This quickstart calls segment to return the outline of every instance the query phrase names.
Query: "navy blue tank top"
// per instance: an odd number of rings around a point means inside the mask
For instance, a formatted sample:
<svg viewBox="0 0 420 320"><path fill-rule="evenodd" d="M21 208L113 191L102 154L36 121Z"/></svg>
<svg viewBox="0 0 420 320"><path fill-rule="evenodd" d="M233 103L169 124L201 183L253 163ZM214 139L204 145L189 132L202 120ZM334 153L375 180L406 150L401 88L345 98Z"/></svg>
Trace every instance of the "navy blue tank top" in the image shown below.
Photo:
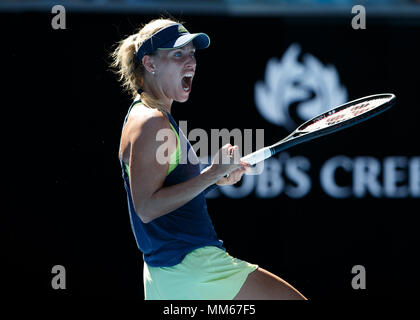
<svg viewBox="0 0 420 320"><path fill-rule="evenodd" d="M131 225L136 241L138 247L143 254L143 259L149 266L156 267L172 266L181 262L185 255L195 249L205 246L216 246L224 250L222 243L218 238L207 210L205 194L215 188L215 184L209 187L184 205L173 211L155 219L148 223L143 223L135 211L130 188L129 177L126 172L124 162L120 159L122 174L127 195L129 212ZM188 140L178 126L171 115L167 113L169 120L178 133L181 146L181 157L178 165L167 176L164 182L163 187L179 184L200 174L200 168L199 161L195 152ZM131 105L124 122L125 125L132 107L141 101L136 101Z"/></svg>

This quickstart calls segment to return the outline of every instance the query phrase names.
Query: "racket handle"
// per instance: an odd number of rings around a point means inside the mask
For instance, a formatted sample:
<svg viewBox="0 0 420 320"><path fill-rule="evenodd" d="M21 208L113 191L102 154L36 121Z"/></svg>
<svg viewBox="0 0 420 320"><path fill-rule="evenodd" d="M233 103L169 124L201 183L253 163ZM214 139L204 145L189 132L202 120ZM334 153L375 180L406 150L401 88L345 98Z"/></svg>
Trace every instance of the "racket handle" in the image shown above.
<svg viewBox="0 0 420 320"><path fill-rule="evenodd" d="M272 151L271 153L270 147L265 147L263 148L258 150L241 158L241 162L242 161L251 165L253 165L268 158L272 156Z"/></svg>

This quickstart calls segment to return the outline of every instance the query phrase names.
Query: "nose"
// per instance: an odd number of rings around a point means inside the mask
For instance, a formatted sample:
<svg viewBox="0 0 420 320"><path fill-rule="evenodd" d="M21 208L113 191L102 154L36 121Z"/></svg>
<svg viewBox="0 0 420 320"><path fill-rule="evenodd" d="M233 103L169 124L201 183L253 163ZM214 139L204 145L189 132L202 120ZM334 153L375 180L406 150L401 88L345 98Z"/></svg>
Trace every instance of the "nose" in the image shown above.
<svg viewBox="0 0 420 320"><path fill-rule="evenodd" d="M194 55L188 55L188 57L186 63L186 68L191 68L195 69L196 65L196 59Z"/></svg>

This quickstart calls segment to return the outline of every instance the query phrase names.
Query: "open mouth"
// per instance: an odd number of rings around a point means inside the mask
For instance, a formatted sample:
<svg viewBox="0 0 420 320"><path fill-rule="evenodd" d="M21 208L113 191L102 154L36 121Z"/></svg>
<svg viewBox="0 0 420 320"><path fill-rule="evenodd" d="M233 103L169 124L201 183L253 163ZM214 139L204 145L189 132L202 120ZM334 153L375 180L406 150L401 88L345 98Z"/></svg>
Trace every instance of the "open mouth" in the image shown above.
<svg viewBox="0 0 420 320"><path fill-rule="evenodd" d="M182 86L184 91L187 92L191 91L192 82L193 74L191 73L187 73L182 79Z"/></svg>

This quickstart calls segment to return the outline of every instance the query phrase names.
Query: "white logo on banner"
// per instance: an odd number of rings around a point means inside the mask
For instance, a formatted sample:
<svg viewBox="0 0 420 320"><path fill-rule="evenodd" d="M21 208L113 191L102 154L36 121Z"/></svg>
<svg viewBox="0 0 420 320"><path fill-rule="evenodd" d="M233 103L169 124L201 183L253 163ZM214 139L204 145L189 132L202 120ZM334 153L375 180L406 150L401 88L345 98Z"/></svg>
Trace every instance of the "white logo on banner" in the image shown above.
<svg viewBox="0 0 420 320"><path fill-rule="evenodd" d="M420 156L389 156L380 158L366 155L351 157L344 155L337 155L325 160L320 166L319 172L314 172L310 158L302 156L293 156L285 151L264 161L264 170L258 175L243 175L241 183L221 187L208 194L208 198L215 198L222 196L238 199L253 195L258 198L274 198L283 194L290 198L303 198L310 193L314 183L327 195L333 198L362 198L366 197L381 198L420 198ZM331 65L323 65L317 58L310 54L304 54L300 63L299 58L301 50L299 44L292 44L286 51L280 60L273 58L268 61L265 73L265 79L255 84L255 101L257 109L267 121L291 131L303 122L347 101L347 89L341 84L336 68Z"/></svg>
<svg viewBox="0 0 420 320"><path fill-rule="evenodd" d="M271 58L267 63L264 82L260 81L255 84L255 100L256 106L261 115L268 121L276 125L284 127L290 131L294 130L300 123L296 123L294 119L303 122L323 112L347 101L347 91L345 87L340 84L339 76L336 69L333 65L328 65L324 66L317 58L310 54L304 54L301 63L298 59L301 49L299 45L294 43L287 50L281 59Z"/></svg>

